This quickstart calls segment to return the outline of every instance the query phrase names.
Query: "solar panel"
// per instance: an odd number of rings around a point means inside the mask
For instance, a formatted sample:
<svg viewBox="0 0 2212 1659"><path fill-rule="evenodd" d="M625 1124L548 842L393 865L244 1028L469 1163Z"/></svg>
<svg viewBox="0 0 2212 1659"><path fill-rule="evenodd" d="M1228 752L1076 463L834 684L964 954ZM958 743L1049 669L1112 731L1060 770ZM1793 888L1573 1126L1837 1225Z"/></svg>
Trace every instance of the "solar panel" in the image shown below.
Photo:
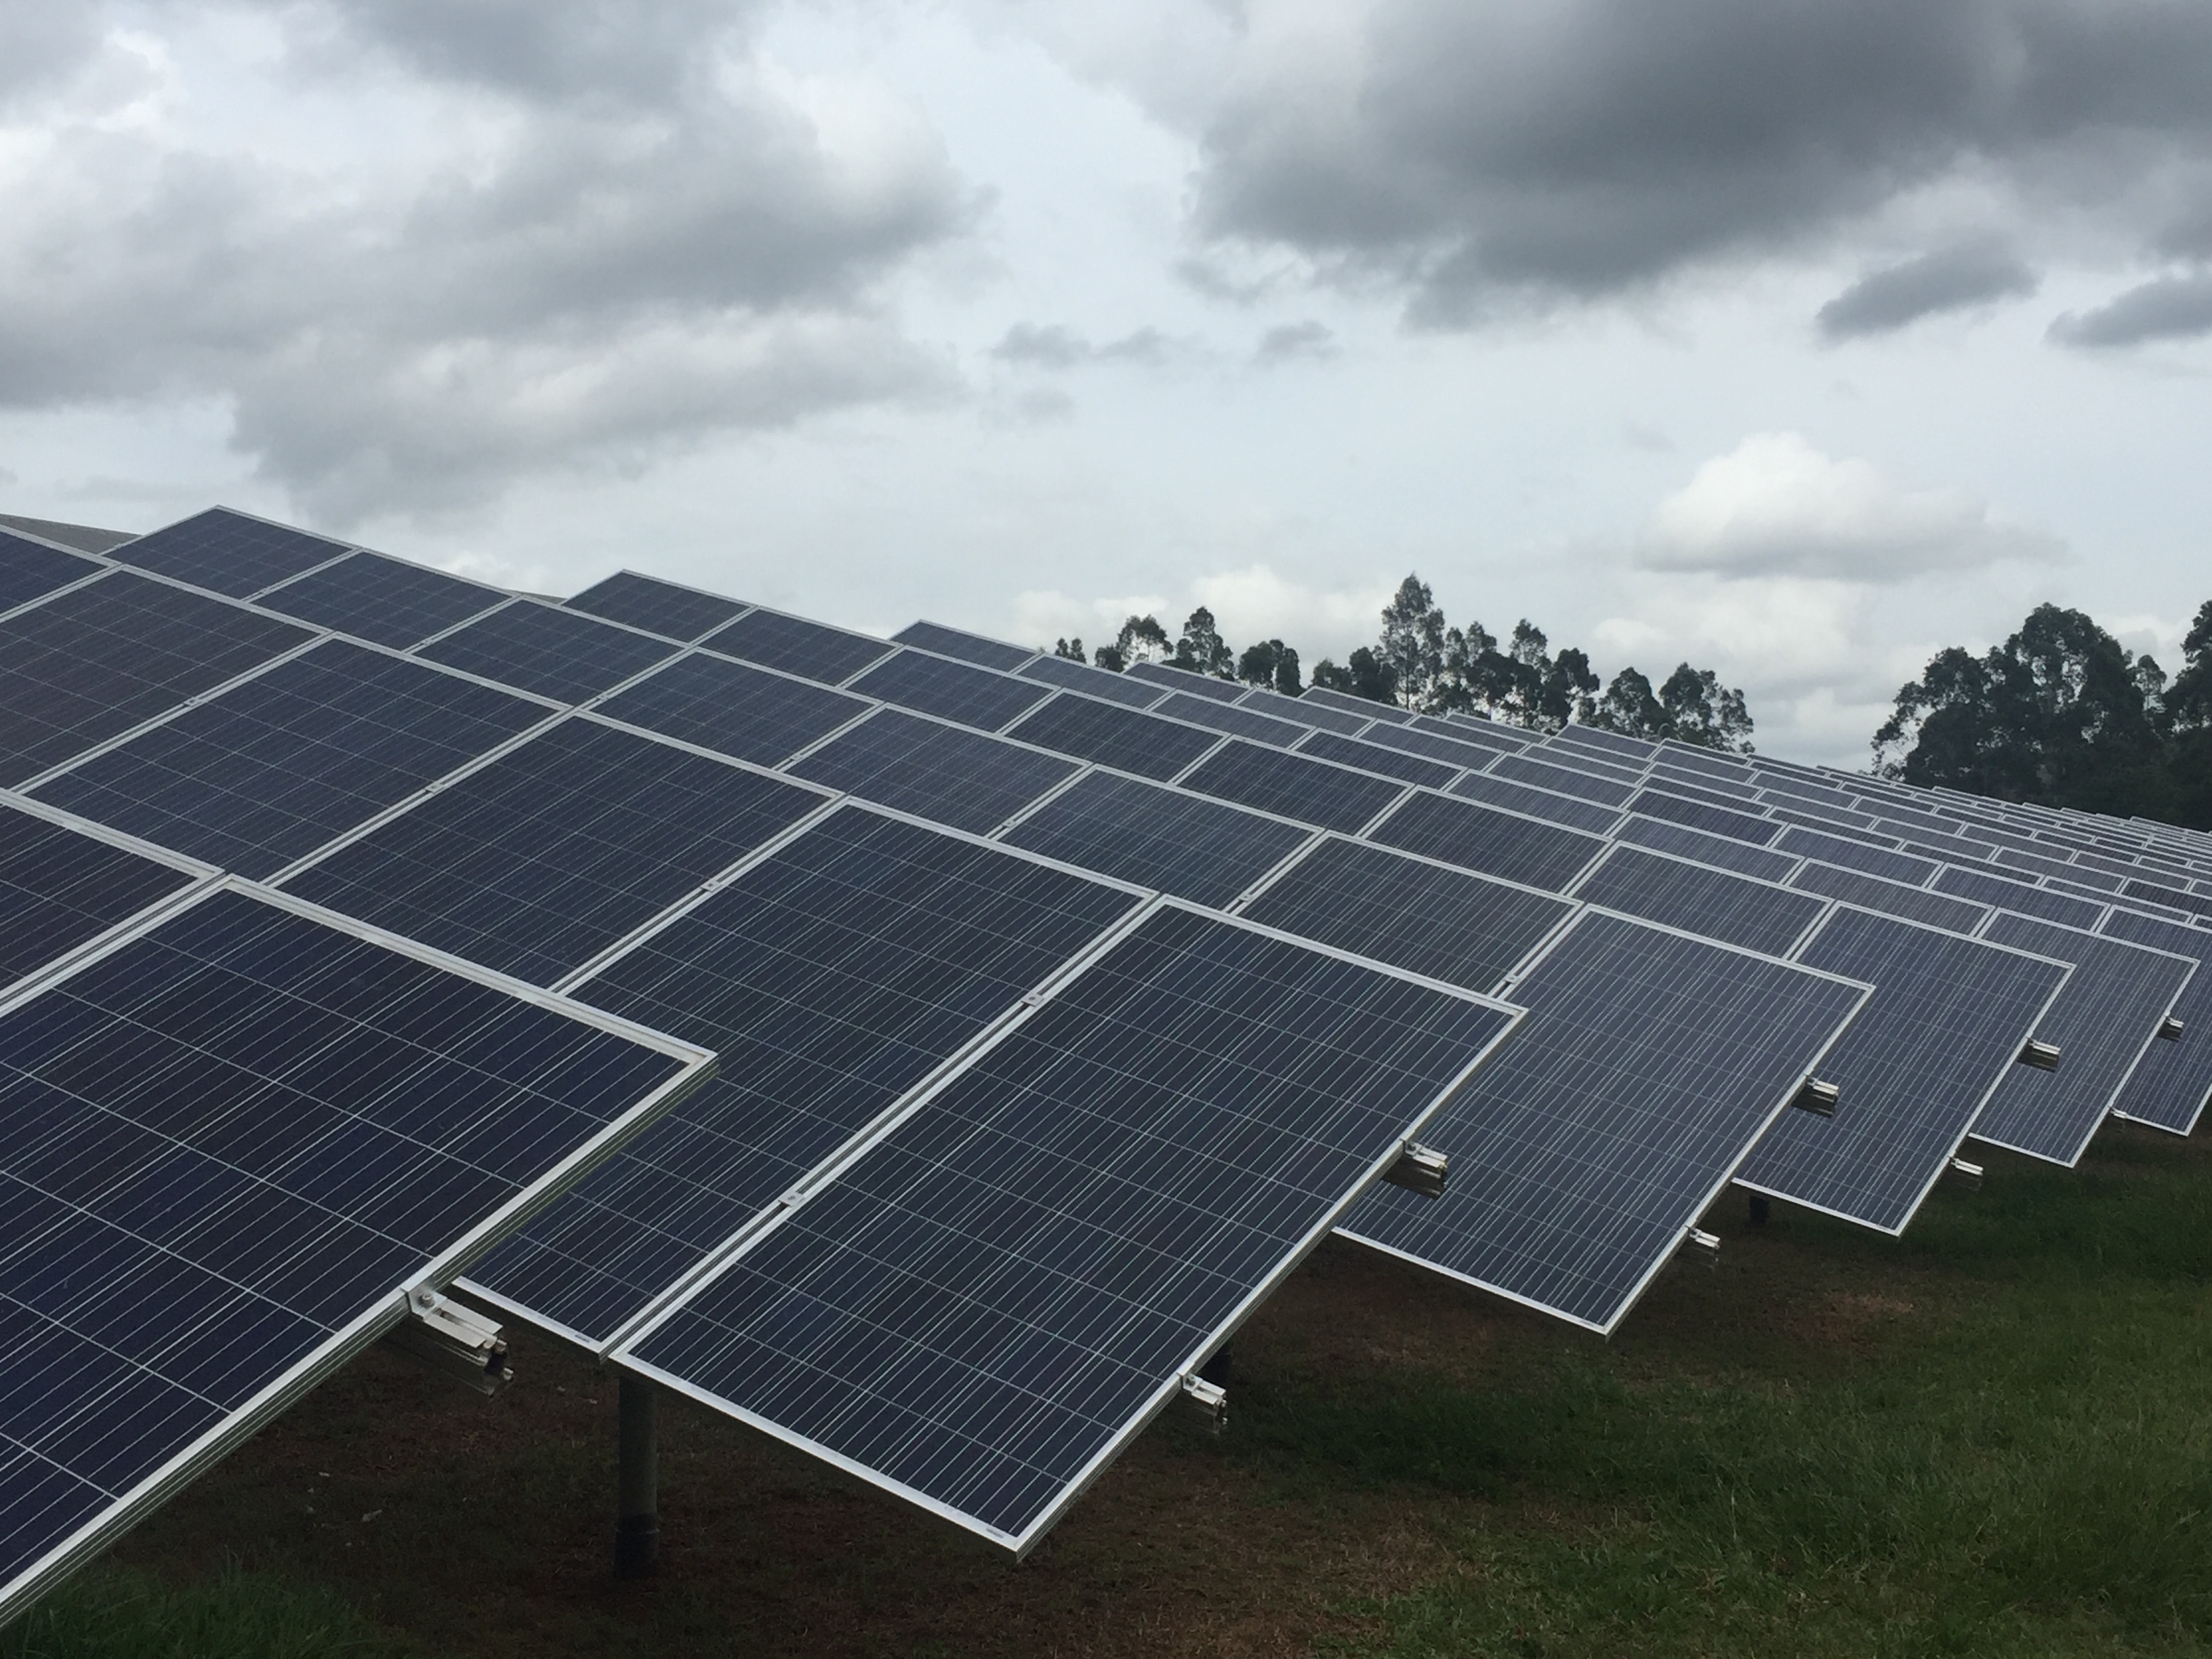
<svg viewBox="0 0 2212 1659"><path fill-rule="evenodd" d="M1371 821L1405 791L1402 784L1233 738L1180 781L1187 788L1322 827L1352 834Z"/></svg>
<svg viewBox="0 0 2212 1659"><path fill-rule="evenodd" d="M420 656L567 704L585 702L673 654L678 647L668 642L549 604L521 599L423 647Z"/></svg>
<svg viewBox="0 0 2212 1659"><path fill-rule="evenodd" d="M417 663L332 639L45 781L32 792L39 799L250 878L266 877L547 717L544 706Z"/></svg>
<svg viewBox="0 0 2212 1659"><path fill-rule="evenodd" d="M1307 829L1163 786L1095 771L1013 826L1001 840L1069 864L1216 908L1225 908L1311 837Z"/></svg>
<svg viewBox="0 0 2212 1659"><path fill-rule="evenodd" d="M2045 856L2008 848L1996 854L1995 862L2009 871L2024 872L2030 875L2055 876L2078 884L2108 892L2118 891L2123 883L2120 878L2057 857Z"/></svg>
<svg viewBox="0 0 2212 1659"><path fill-rule="evenodd" d="M1581 724L1570 724L1551 736L1549 741L1563 746L1579 747L1594 750L1600 756L1632 765L1641 765L1660 753L1660 745L1645 740Z"/></svg>
<svg viewBox="0 0 2212 1659"><path fill-rule="evenodd" d="M1730 758L1675 741L1663 742L1652 759L1654 765L1705 776L1709 780L1738 785L1749 785L1758 775L1755 767L1747 762Z"/></svg>
<svg viewBox="0 0 2212 1659"><path fill-rule="evenodd" d="M896 642L1008 673L1021 669L1036 653L1015 646L926 621L918 621L893 636Z"/></svg>
<svg viewBox="0 0 2212 1659"><path fill-rule="evenodd" d="M1156 706L1154 712L1222 732L1286 749L1313 734L1307 726L1182 692L1175 692Z"/></svg>
<svg viewBox="0 0 2212 1659"><path fill-rule="evenodd" d="M1937 890L1985 905L2087 931L2094 927L2102 912L2099 904L2048 891L2021 882L1955 866L1941 868L1931 885Z"/></svg>
<svg viewBox="0 0 2212 1659"><path fill-rule="evenodd" d="M617 1356L620 1362L836 1462L1017 1553L1025 1550L1373 1181L1510 1025L1499 1007L1188 910L1166 908L1066 981L833 1179L809 1193Z"/></svg>
<svg viewBox="0 0 2212 1659"><path fill-rule="evenodd" d="M1363 741L1474 770L1487 768L1500 756L1500 748L1424 731L1379 725L1361 734Z"/></svg>
<svg viewBox="0 0 2212 1659"><path fill-rule="evenodd" d="M839 684L895 648L884 641L763 609L756 609L708 636L704 642L718 652L826 684Z"/></svg>
<svg viewBox="0 0 2212 1659"><path fill-rule="evenodd" d="M1627 804L1628 810L1756 845L1769 845L1779 827L1771 820L1687 799L1671 793L1647 787L1637 793Z"/></svg>
<svg viewBox="0 0 2212 1659"><path fill-rule="evenodd" d="M2189 959L2002 912L1993 915L1983 935L1992 941L2074 964L2075 970L2038 1035L2062 1049L2061 1065L2052 1073L2014 1066L1974 1124L1976 1138L2069 1166L2077 1162L2191 972Z"/></svg>
<svg viewBox="0 0 2212 1659"><path fill-rule="evenodd" d="M595 712L660 734L763 765L775 765L866 713L872 705L860 698L705 653L693 652L677 658L597 706Z"/></svg>
<svg viewBox="0 0 2212 1659"><path fill-rule="evenodd" d="M95 561L48 547L24 538L0 532L0 613L4 613L71 583L95 574L105 567Z"/></svg>
<svg viewBox="0 0 2212 1659"><path fill-rule="evenodd" d="M1458 768L1321 730L1309 732L1298 746L1298 752L1432 788L1443 788L1461 775Z"/></svg>
<svg viewBox="0 0 2212 1659"><path fill-rule="evenodd" d="M1013 1010L1139 902L1137 895L995 848L848 805L841 807L625 952L575 990L580 1000L714 1048L722 1058L719 1075L562 1202L470 1272L469 1288L598 1350L849 1140Z"/></svg>
<svg viewBox="0 0 2212 1659"><path fill-rule="evenodd" d="M17 514L0 514L0 526L22 535L74 550L99 555L125 542L133 539L131 533Z"/></svg>
<svg viewBox="0 0 2212 1659"><path fill-rule="evenodd" d="M1546 763L1526 755L1505 755L1494 761L1488 775L1575 797L1612 809L1619 809L1635 791L1632 786Z"/></svg>
<svg viewBox="0 0 2212 1659"><path fill-rule="evenodd" d="M1634 764L1619 764L1580 745L1547 740L1521 752L1531 762L1568 772L1580 778L1601 780L1627 786L1632 790L1646 780L1646 768Z"/></svg>
<svg viewBox="0 0 2212 1659"><path fill-rule="evenodd" d="M367 552L356 552L256 599L261 607L396 649L407 649L507 600L501 592L427 568Z"/></svg>
<svg viewBox="0 0 2212 1659"><path fill-rule="evenodd" d="M1792 886L1882 913L1961 933L1972 933L1990 913L1986 908L1971 902L1815 861L1808 863L1790 880Z"/></svg>
<svg viewBox="0 0 2212 1659"><path fill-rule="evenodd" d="M706 1067L709 1056L546 999L528 999L318 921L237 887L226 887L31 994L0 1016L0 1185L9 1225L0 1238L0 1305L7 1362L5 1437L0 1438L0 1621L3 1621L402 1317L412 1287L443 1285L475 1254L658 1113Z"/></svg>
<svg viewBox="0 0 2212 1659"><path fill-rule="evenodd" d="M2212 916L2212 897L2185 892L2179 892L2163 884L2139 879L2126 881L2123 892L2130 898L2144 899L2163 903L2201 915Z"/></svg>
<svg viewBox="0 0 2212 1659"><path fill-rule="evenodd" d="M569 719L508 750L286 878L286 889L342 912L535 983L550 984L585 963L823 803L817 791L584 719Z"/></svg>
<svg viewBox="0 0 2212 1659"><path fill-rule="evenodd" d="M1522 730L1504 726L1486 718L1455 713L1443 719L1427 715L1416 716L1411 723L1413 730L1424 733L1457 739L1499 753L1525 752L1537 743L1536 738Z"/></svg>
<svg viewBox="0 0 2212 1659"><path fill-rule="evenodd" d="M1913 886L1923 886L1936 868L1935 863L1869 845L1857 840L1792 826L1785 830L1773 845L1792 854Z"/></svg>
<svg viewBox="0 0 2212 1659"><path fill-rule="evenodd" d="M245 598L343 555L347 545L218 507L112 549L109 556L121 562L234 598Z"/></svg>
<svg viewBox="0 0 2212 1659"><path fill-rule="evenodd" d="M1785 882L1802 860L1792 855L1715 836L1668 821L1633 816L1622 819L1611 833L1620 841L1666 853L1771 882Z"/></svg>
<svg viewBox="0 0 2212 1659"><path fill-rule="evenodd" d="M883 709L790 766L790 771L832 789L971 832L988 833L1078 770L1073 763L968 730L922 720L897 710Z"/></svg>
<svg viewBox="0 0 2212 1659"><path fill-rule="evenodd" d="M1461 777L1448 792L1454 795L1601 835L1611 834L1623 820L1618 810L1576 798L1481 774L1470 773Z"/></svg>
<svg viewBox="0 0 2212 1659"><path fill-rule="evenodd" d="M996 732L1052 694L1051 689L1000 672L903 649L849 683L853 691L988 732Z"/></svg>
<svg viewBox="0 0 2212 1659"><path fill-rule="evenodd" d="M1158 781L1172 779L1223 739L1215 734L1124 708L1063 695L1044 703L1008 730L1008 735L1054 750Z"/></svg>
<svg viewBox="0 0 2212 1659"><path fill-rule="evenodd" d="M2108 937L2192 958L2199 964L2173 1004L2171 1013L2183 1024L2179 1039L2153 1041L2114 1101L2114 1111L2128 1118L2184 1135L2191 1134L2212 1089L2212 971L2208 971L2207 958L2212 958L2212 936L2186 925L2114 910L2106 916L2099 931Z"/></svg>
<svg viewBox="0 0 2212 1659"><path fill-rule="evenodd" d="M200 877L180 865L162 862L7 801L0 799L0 994L28 975L66 956L153 904L181 891Z"/></svg>
<svg viewBox="0 0 2212 1659"><path fill-rule="evenodd" d="M695 641L749 608L742 602L627 571L620 571L562 602L567 607L686 643Z"/></svg>
<svg viewBox="0 0 2212 1659"><path fill-rule="evenodd" d="M1317 685L1311 685L1301 694L1300 701L1311 702L1316 706L1392 725L1409 724L1413 718L1412 713L1393 704L1352 696Z"/></svg>
<svg viewBox="0 0 2212 1659"><path fill-rule="evenodd" d="M1553 892L1563 890L1606 847L1601 840L1571 830L1425 793L1416 793L1370 833L1367 839L1501 878Z"/></svg>
<svg viewBox="0 0 2212 1659"><path fill-rule="evenodd" d="M1786 955L1826 908L1822 899L1629 846L1618 846L1574 890L1584 902L1630 914L1648 921L1774 956Z"/></svg>
<svg viewBox="0 0 2212 1659"><path fill-rule="evenodd" d="M118 573L58 595L0 623L0 784L15 784L313 638L307 630L134 574Z"/></svg>
<svg viewBox="0 0 2212 1659"><path fill-rule="evenodd" d="M1041 655L1027 664L1019 672L1025 678L1095 697L1137 708L1148 707L1162 696L1161 688L1139 681L1133 681L1118 672L1091 667L1067 659Z"/></svg>
<svg viewBox="0 0 2212 1659"><path fill-rule="evenodd" d="M1131 665L1126 672L1128 678L1148 683L1167 690L1225 703L1234 702L1243 696L1248 688L1240 681L1222 679L1163 663L1140 662Z"/></svg>
<svg viewBox="0 0 2212 1659"><path fill-rule="evenodd" d="M1732 811L1746 811L1754 806L1748 790L1731 791L1709 786L1712 781L1685 781L1686 775L1675 769L1655 767L1650 774L1650 782L1676 798Z"/></svg>
<svg viewBox="0 0 2212 1659"><path fill-rule="evenodd" d="M1789 804L1793 799L1768 789L1759 792L1761 801L1766 804L1767 816L1778 823L1803 826L1824 833L1838 832L1844 829L1872 834L1877 821L1870 815L1841 807L1794 805Z"/></svg>
<svg viewBox="0 0 2212 1659"><path fill-rule="evenodd" d="M1632 921L1586 910L1508 994L1532 1014L1501 1054L1421 1136L1451 1159L1451 1180L1442 1200L1428 1203L1397 1188L1377 1189L1342 1230L1374 1246L1601 1332L1617 1324L1860 1007L1865 988Z"/></svg>
<svg viewBox="0 0 2212 1659"><path fill-rule="evenodd" d="M1250 920L1469 989L1489 992L1576 909L1573 902L1362 842L1328 836L1263 890L1240 912Z"/></svg>
<svg viewBox="0 0 2212 1659"><path fill-rule="evenodd" d="M2194 913L2123 895L2107 895L2075 883L2046 878L2044 884L2051 890L2100 902L2109 902L2112 908L2126 913L2185 923L2195 920Z"/></svg>
<svg viewBox="0 0 2212 1659"><path fill-rule="evenodd" d="M1305 696L1288 696L1266 687L1251 690L1239 706L1340 736L1355 736L1370 723L1366 716L1328 708Z"/></svg>
<svg viewBox="0 0 2212 1659"><path fill-rule="evenodd" d="M1745 1186L1893 1234L1901 1231L1943 1172L1982 1107L2008 1073L2068 975L2063 964L1880 915L1844 908L1826 921L1796 960L1876 987L1869 1005L1822 1062L1820 1076L1842 1091L1832 1117L1794 1110L1784 1113L1738 1173Z"/></svg>

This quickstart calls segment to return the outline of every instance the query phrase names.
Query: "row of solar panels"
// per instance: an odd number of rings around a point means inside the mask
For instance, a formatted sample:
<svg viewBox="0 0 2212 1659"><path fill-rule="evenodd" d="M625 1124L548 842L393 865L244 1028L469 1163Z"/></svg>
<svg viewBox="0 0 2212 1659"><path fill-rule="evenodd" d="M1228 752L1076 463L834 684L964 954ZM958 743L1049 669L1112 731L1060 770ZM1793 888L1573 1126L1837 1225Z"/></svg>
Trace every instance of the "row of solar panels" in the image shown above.
<svg viewBox="0 0 2212 1659"><path fill-rule="evenodd" d="M2129 939L2134 925L2195 931L2125 892L2073 929L2012 890L2081 902L2046 871L2014 883L1960 851L1893 836L1844 781L1571 731L1553 742L1313 695L1294 701L1155 669L1118 677L921 624L903 648L638 577L615 577L563 609L234 516L216 513L116 550L154 578L13 546L0 585L0 778L49 805L18 816L55 835L61 807L672 1033L721 1054L724 1074L471 1275L486 1296L1015 1546L1030 1542L1206 1349L1352 1200L1432 1108L1522 1006L1516 1037L1422 1134L1455 1160L1442 1203L1381 1188L1346 1219L1369 1241L1602 1329L1618 1319L1729 1176L1881 1225L1901 1226L1967 1133L2003 1102L2045 1155L2075 1157L2122 1089L2133 1114L2186 1131L2207 1089L2197 1044L2145 1045L2194 983L2194 957ZM1363 1048L1352 1027L1432 1048L1373 1007L1319 1023L1300 980L1319 963L1382 996L1436 1000L1465 1030L1425 1066ZM1297 1083L1328 1073L1380 1092L1392 1133L1349 1150ZM1136 891L1164 891L1424 975L1424 984ZM1844 1090L1836 1116L1776 1119L1815 1066ZM2093 856L2038 820L2014 837L2072 871ZM2037 1034L2065 1037L2057 1074L2010 1064ZM1325 1181L1281 1175L1288 1148L1338 1164ZM934 831L825 793L839 790L970 833Z"/></svg>

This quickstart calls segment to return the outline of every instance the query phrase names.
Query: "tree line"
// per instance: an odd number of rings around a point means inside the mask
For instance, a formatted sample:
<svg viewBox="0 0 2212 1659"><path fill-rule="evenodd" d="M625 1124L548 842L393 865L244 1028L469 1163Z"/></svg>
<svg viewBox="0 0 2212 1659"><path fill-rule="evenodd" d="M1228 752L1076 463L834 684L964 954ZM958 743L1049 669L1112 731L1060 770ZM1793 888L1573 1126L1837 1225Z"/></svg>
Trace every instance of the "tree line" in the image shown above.
<svg viewBox="0 0 2212 1659"><path fill-rule="evenodd" d="M2015 801L2161 819L2198 828L2212 828L2212 601L2205 603L2184 641L2184 667L2171 678L2150 654L2132 654L2082 611L2038 605L2007 641L1978 656L1957 646L1937 653L1919 678L1899 690L1891 714L1873 738L1875 769L1883 775Z"/></svg>
<svg viewBox="0 0 2212 1659"><path fill-rule="evenodd" d="M1568 646L1553 653L1545 632L1523 617L1502 642L1479 622L1451 626L1426 582L1409 574L1382 611L1376 643L1355 648L1341 665L1324 657L1311 670L1312 685L1431 714L1458 713L1548 733L1574 722L1654 740L1670 738L1724 751L1749 752L1754 722L1741 690L1722 686L1714 671L1681 664L1657 686L1632 665L1602 684L1583 650ZM1278 638L1258 641L1238 653L1223 638L1211 611L1200 605L1172 639L1154 616L1129 616L1112 643L1098 646L1088 659L1115 672L1145 661L1267 688L1294 697L1304 690L1300 653ZM1059 639L1054 654L1079 661L1087 659L1081 639Z"/></svg>

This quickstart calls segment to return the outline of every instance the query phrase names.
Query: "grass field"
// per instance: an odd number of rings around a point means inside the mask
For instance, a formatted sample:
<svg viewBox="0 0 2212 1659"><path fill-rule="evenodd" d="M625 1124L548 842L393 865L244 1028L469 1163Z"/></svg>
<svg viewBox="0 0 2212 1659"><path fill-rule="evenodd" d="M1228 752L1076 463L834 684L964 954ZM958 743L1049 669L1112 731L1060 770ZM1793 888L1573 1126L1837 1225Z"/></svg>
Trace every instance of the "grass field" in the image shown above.
<svg viewBox="0 0 2212 1659"><path fill-rule="evenodd" d="M550 1346L517 1344L518 1384L489 1402L379 1353L356 1365L131 1537L114 1558L0 1637L0 1659L190 1659L190 1656L852 1655L2182 1655L2212 1650L2212 1156L2206 1144L2115 1128L2076 1173L1995 1157L1983 1193L1942 1192L1901 1243L1784 1209L1755 1232L1732 1196L1709 1222L1726 1239L1718 1267L1671 1268L1613 1341L1601 1342L1346 1245L1328 1246L1238 1340L1228 1431L1164 1419L1020 1567L708 1414L672 1404L663 1418L664 1576L642 1586L611 1578L614 1392L611 1378Z"/></svg>

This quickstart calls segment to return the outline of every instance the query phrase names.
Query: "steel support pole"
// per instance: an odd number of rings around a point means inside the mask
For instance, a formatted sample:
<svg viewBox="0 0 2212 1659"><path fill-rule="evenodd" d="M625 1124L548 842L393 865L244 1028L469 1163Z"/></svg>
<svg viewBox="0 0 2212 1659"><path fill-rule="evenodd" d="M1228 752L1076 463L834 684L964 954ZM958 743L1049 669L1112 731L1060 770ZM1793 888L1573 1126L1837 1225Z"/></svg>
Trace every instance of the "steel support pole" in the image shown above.
<svg viewBox="0 0 2212 1659"><path fill-rule="evenodd" d="M616 1544L616 1571L618 1577L634 1578L649 1576L656 1571L658 1554L657 1481L657 1388L644 1379L626 1375L619 1379L618 1478L618 1523Z"/></svg>

